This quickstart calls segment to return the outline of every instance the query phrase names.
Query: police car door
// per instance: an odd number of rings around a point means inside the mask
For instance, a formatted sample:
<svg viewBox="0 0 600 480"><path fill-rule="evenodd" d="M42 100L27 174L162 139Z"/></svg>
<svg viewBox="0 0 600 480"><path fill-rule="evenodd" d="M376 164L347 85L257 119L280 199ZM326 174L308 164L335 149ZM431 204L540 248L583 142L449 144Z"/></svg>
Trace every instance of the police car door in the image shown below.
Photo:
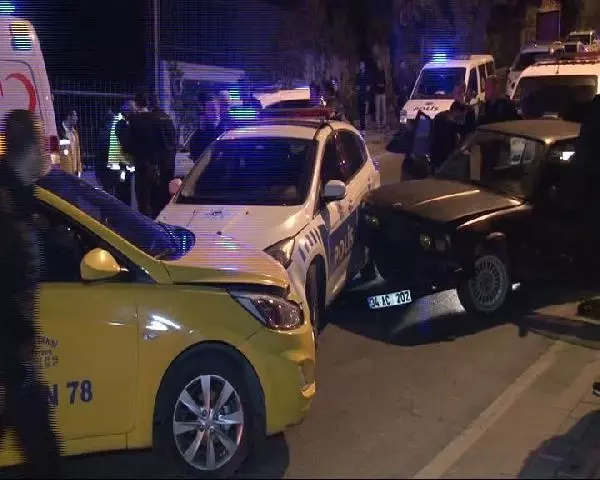
<svg viewBox="0 0 600 480"><path fill-rule="evenodd" d="M344 199L320 204L326 233L326 239L325 243L327 259L327 285L328 297L334 296L343 286L346 270L347 261L356 229L349 217L349 194ZM340 147L337 133L333 133L326 141L320 175L320 187L319 192L323 191L324 184L332 180L339 180L345 182L347 178L344 174L344 160Z"/></svg>
<svg viewBox="0 0 600 480"><path fill-rule="evenodd" d="M350 130L343 130L339 132L339 141L344 161L344 165L347 165L345 172L345 179L347 191L348 219L348 225L351 225L353 234L351 238L351 243L349 246L347 270L348 277L352 278L363 264L365 251L364 246L357 245L356 238L356 230L358 225L359 215L358 210L362 199L368 192L372 185L374 170L367 166L368 155L364 140Z"/></svg>

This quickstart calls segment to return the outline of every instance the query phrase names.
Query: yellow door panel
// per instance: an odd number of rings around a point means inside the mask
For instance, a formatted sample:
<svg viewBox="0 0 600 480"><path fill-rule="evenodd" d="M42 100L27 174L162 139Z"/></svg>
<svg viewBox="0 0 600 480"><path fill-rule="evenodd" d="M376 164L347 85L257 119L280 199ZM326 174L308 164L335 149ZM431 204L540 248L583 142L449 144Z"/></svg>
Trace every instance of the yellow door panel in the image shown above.
<svg viewBox="0 0 600 480"><path fill-rule="evenodd" d="M41 333L39 354L45 378L49 386L49 402L56 407L58 426L62 435L66 440L79 438L126 433L133 428L137 382L138 332L135 305L129 285L117 283L98 283L86 284L74 282L70 283L47 283L42 285L40 303Z"/></svg>

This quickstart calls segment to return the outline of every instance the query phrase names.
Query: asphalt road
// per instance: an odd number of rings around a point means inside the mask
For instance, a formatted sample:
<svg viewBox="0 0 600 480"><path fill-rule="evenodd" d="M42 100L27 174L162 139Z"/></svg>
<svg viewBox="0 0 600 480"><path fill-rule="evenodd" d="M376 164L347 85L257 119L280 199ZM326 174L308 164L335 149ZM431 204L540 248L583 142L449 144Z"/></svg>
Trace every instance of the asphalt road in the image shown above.
<svg viewBox="0 0 600 480"><path fill-rule="evenodd" d="M521 338L516 324L525 324L527 313L549 304L556 304L583 297L583 293L548 287L516 292L515 306L504 318L489 322L467 317L452 291L420 300L403 310L393 310L374 313L367 309L365 299L372 285L361 285L348 290L328 312L329 323L322 334L318 355L318 394L306 421L283 434L269 439L264 454L243 469L240 478L335 478L410 478L426 465L476 418L518 377L548 349L553 340L533 333ZM66 478L157 478L174 477L148 452L95 455L66 460ZM399 178L401 158L390 153L380 158L383 179ZM551 307L544 315L553 315Z"/></svg>

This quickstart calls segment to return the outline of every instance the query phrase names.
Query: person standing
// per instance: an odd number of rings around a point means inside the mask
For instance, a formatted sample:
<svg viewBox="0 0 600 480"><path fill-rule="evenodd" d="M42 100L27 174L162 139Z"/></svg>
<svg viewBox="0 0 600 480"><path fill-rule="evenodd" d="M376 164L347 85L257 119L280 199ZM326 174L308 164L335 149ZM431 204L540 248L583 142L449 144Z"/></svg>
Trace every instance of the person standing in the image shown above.
<svg viewBox="0 0 600 480"><path fill-rule="evenodd" d="M361 61L359 67L359 71L356 77L356 81L355 81L358 105L359 123L361 134L364 136L366 128L366 119L368 96L370 89L370 80L366 70L366 65L364 61Z"/></svg>
<svg viewBox="0 0 600 480"><path fill-rule="evenodd" d="M153 102L154 104L152 112L155 117L157 134L156 138L157 142L157 147L156 152L159 169L159 190L160 194L152 198L151 201L153 208L153 218L157 217L170 200L169 187L169 183L174 179L177 148L177 135L174 123L170 116L159 106L157 102Z"/></svg>
<svg viewBox="0 0 600 480"><path fill-rule="evenodd" d="M217 138L218 134L217 126L219 119L219 103L215 98L203 95L200 100L201 104L201 114L199 128L195 131L190 140L190 157L193 162L196 162L209 145Z"/></svg>
<svg viewBox="0 0 600 480"><path fill-rule="evenodd" d="M157 153L157 137L158 133L155 115L148 110L149 105L147 96L143 93L137 93L134 100L136 109L136 113L130 117L129 123L131 142L131 152L133 156L135 167L135 192L138 208L141 213L152 218L154 210L152 200L155 196L160 197L160 171Z"/></svg>
<svg viewBox="0 0 600 480"><path fill-rule="evenodd" d="M61 167L63 171L81 177L83 171L81 158L80 139L76 127L78 119L77 111L70 109L66 115L60 127L60 137L64 140L69 140L70 144L70 155L61 156Z"/></svg>
<svg viewBox="0 0 600 480"><path fill-rule="evenodd" d="M485 101L480 109L478 124L483 125L487 124L515 120L521 118L511 100L506 97L499 77L492 75L486 78L485 87Z"/></svg>
<svg viewBox="0 0 600 480"><path fill-rule="evenodd" d="M44 167L43 137L39 120L28 110L13 110L5 118L5 154L0 163L0 271L0 319L2 330L0 337L0 413L0 443L8 427L14 427L26 460L26 478L59 477L61 447L53 423L53 415L48 401L47 388L42 382L36 367L34 357L36 337L39 333L36 317L41 262L36 234L32 221L35 183L43 173Z"/></svg>
<svg viewBox="0 0 600 480"><path fill-rule="evenodd" d="M375 104L376 122L379 129L382 130L387 124L386 107L387 109L386 96L386 75L382 62L378 62L375 80Z"/></svg>
<svg viewBox="0 0 600 480"><path fill-rule="evenodd" d="M466 85L463 83L456 86L453 93L454 100L449 110L455 123L457 124L457 133L460 137L459 141L461 141L468 135L474 131L476 127L476 116L474 108L467 103L467 94Z"/></svg>
<svg viewBox="0 0 600 480"><path fill-rule="evenodd" d="M231 116L230 112L231 108L231 97L228 91L221 91L218 93L219 111L219 122L217 127L218 135L220 135L229 129L233 127L234 121Z"/></svg>
<svg viewBox="0 0 600 480"><path fill-rule="evenodd" d="M111 131L114 121L116 115L109 109L106 114L100 127L96 141L94 156L93 167L94 172L97 183L102 187L102 189L112 194L115 193L110 191L110 175L111 173L108 167L108 163L111 137Z"/></svg>
<svg viewBox="0 0 600 480"><path fill-rule="evenodd" d="M109 180L109 192L124 203L128 205L132 205L132 182L134 166L134 160L132 154L131 134L129 121L136 111L136 106L134 100L129 100L123 103L120 113L113 118L110 131L109 149L107 165Z"/></svg>

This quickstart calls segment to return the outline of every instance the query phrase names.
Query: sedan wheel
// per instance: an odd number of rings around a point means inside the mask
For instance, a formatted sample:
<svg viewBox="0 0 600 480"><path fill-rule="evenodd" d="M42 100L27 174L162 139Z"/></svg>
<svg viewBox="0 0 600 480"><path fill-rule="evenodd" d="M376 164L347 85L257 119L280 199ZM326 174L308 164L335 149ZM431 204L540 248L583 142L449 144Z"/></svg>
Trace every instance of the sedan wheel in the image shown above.
<svg viewBox="0 0 600 480"><path fill-rule="evenodd" d="M173 424L173 432L178 451L189 465L199 470L212 471L218 470L231 460L240 447L244 426L244 410L238 393L232 385L225 379L217 375L202 375L190 382L180 394L174 409Z"/></svg>
<svg viewBox="0 0 600 480"><path fill-rule="evenodd" d="M487 253L478 257L475 262L472 276L461 285L458 289L459 298L464 308L468 311L474 313L493 314L502 308L505 304L511 285L509 272L505 262L502 257L494 253Z"/></svg>

